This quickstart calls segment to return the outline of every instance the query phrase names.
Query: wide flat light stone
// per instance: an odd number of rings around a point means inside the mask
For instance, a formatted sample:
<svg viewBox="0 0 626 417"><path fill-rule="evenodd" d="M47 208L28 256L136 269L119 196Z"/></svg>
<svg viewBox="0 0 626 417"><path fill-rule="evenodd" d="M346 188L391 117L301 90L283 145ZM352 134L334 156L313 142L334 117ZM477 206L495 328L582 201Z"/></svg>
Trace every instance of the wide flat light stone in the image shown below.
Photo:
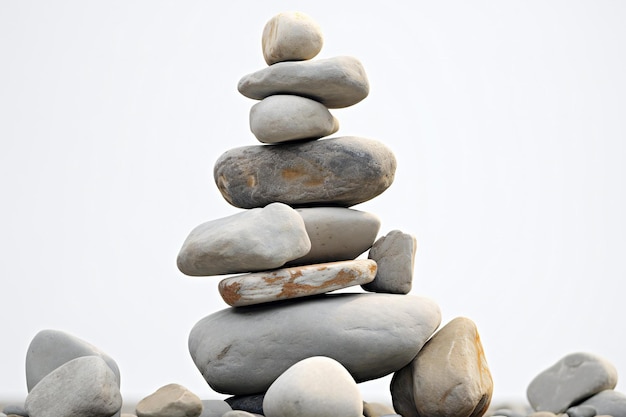
<svg viewBox="0 0 626 417"><path fill-rule="evenodd" d="M245 76L238 82L238 89L241 94L252 99L261 100L271 95L284 94L296 95L310 98L319 102L328 108L344 108L355 104L366 98L369 93L369 83L363 66L356 58L348 56L340 56L326 59L291 62L280 62Z"/></svg>
<svg viewBox="0 0 626 417"><path fill-rule="evenodd" d="M570 354L562 358L552 366L539 374L531 381L527 389L527 397L531 406L537 411L550 411L557 414L562 413L570 407L591 396L607 389L614 389L617 383L617 372L614 366L604 359L589 353L580 352Z"/></svg>
<svg viewBox="0 0 626 417"><path fill-rule="evenodd" d="M436 333L424 346L413 361L404 369L399 376L392 379L391 390L394 409L404 417L433 417L437 416L478 417L483 415L488 409L493 393L493 382L475 324L469 319L460 317L451 321ZM412 381L408 378L407 373L411 373Z"/></svg>
<svg viewBox="0 0 626 417"><path fill-rule="evenodd" d="M266 98L252 106L249 119L251 131L260 142L272 144L304 139L316 139L333 134L339 129L339 123L323 104L307 98L293 95L274 95Z"/></svg>
<svg viewBox="0 0 626 417"><path fill-rule="evenodd" d="M262 36L262 47L264 59L268 65L284 61L293 61L308 60L313 58L321 51L323 44L323 37L321 29L317 23L306 14L299 12L284 12L278 14L270 19L265 25Z"/></svg>
<svg viewBox="0 0 626 417"><path fill-rule="evenodd" d="M402 294L408 294L412 287L415 254L417 246L415 237L397 230L393 230L386 235L378 239L373 245L367 258L375 260L378 265L378 270L375 279L371 282L362 286L366 291Z"/></svg>
<svg viewBox="0 0 626 417"><path fill-rule="evenodd" d="M193 229L183 244L178 256L177 265L182 273L192 276L206 276L267 270L280 267L288 261L301 257L310 250L310 242L301 216L293 209L285 204L275 203L262 208L244 211L224 218L206 222Z"/></svg>
<svg viewBox="0 0 626 417"><path fill-rule="evenodd" d="M355 285L360 285L373 280L376 273L376 262L371 260L354 260L293 267L226 278L220 282L218 288L221 296L227 304L236 307L289 299L321 294Z"/></svg>
<svg viewBox="0 0 626 417"><path fill-rule="evenodd" d="M597 416L626 417L626 396L624 393L616 391L612 389L608 389L598 393L581 403L580 403L578 407L589 407L594 409Z"/></svg>
<svg viewBox="0 0 626 417"><path fill-rule="evenodd" d="M109 417L120 411L122 404L122 399L118 385L117 377L105 361L97 356L83 356L69 361L52 371L39 381L30 391L25 402L25 408L31 417L82 417L86 416L97 417Z"/></svg>
<svg viewBox="0 0 626 417"><path fill-rule="evenodd" d="M285 265L304 265L354 259L369 249L374 242L380 228L380 220L376 215L362 211L340 207L312 207L310 208L300 208L296 210L303 218L306 230L311 242L311 250L303 257L290 261Z"/></svg>
<svg viewBox="0 0 626 417"><path fill-rule="evenodd" d="M273 202L280 202L294 206L340 206L347 207L367 201L381 194L393 183L396 167L395 155L382 143L374 140L356 137L339 137L330 139L284 144L277 146L258 145L235 148L224 153L217 160L214 169L214 179L223 197L232 205L242 208L262 207Z"/></svg>
<svg viewBox="0 0 626 417"><path fill-rule="evenodd" d="M79 357L90 356L97 356L104 360L114 373L119 388L120 382L120 374L119 369L115 361L109 356L98 348L79 338L62 331L50 329L46 329L37 333L31 342L27 351L25 364L27 388L29 392L47 375L60 366L70 361Z"/></svg>
<svg viewBox="0 0 626 417"><path fill-rule="evenodd" d="M338 362L331 358L318 356L304 359L293 365L277 378L268 389L264 398L263 409L265 417L313 417L326 416L363 417L363 402L358 386L348 371Z"/></svg>
<svg viewBox="0 0 626 417"><path fill-rule="evenodd" d="M297 361L313 356L328 356L340 362L358 382L382 377L403 367L410 362L439 325L441 318L439 307L430 299L408 295L365 293L355 294L341 293L308 297L292 301L237 308L228 308L212 314L199 321L190 332L189 348L192 359L212 389L218 392L236 395L247 395L265 392L274 380Z"/></svg>
<svg viewBox="0 0 626 417"><path fill-rule="evenodd" d="M203 409L202 401L193 393L183 386L176 384L169 384L160 388L156 391L138 402L136 408L136 413L138 417L199 417Z"/></svg>

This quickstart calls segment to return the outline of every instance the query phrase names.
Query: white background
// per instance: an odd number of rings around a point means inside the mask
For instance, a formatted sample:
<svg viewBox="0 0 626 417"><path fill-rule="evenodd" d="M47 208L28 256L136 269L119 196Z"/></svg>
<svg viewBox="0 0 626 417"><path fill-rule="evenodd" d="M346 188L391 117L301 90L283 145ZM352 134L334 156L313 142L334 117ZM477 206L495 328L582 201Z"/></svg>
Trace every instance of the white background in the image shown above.
<svg viewBox="0 0 626 417"><path fill-rule="evenodd" d="M332 111L342 126L337 135L358 135L386 142L399 159L394 185L376 199L355 207L379 215L382 235L395 228L415 235L419 243L413 293L434 298L442 309L444 323L461 314L476 321L495 383L495 398L524 398L527 383L539 372L570 352L587 351L605 357L626 375L623 281L626 277L626 3L619 1L388 2L334 1L18 1L0 1L0 295L2 299L0 357L0 399L25 397L24 359L29 342L40 329L65 330L101 348L116 360L122 372L122 393L127 400L138 399L171 382L181 383L204 399L224 397L209 390L187 352L187 334L199 319L226 306L217 293L219 277L193 278L182 275L175 266L176 254L189 231L200 223L236 213L219 194L211 176L214 162L226 149L258 143L248 129L248 111L255 102L240 95L235 88L241 76L265 67L260 46L263 25L276 13L294 9L311 15L322 27L326 43L318 58L352 54L364 64L372 87L368 98L351 108ZM388 378L363 385L364 400L388 400Z"/></svg>

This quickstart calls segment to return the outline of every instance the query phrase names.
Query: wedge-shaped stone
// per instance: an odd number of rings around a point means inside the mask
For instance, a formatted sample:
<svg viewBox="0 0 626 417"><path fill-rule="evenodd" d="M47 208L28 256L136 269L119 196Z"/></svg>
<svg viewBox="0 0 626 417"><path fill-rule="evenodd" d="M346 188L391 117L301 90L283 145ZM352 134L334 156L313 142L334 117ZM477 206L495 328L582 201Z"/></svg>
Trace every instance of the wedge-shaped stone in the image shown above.
<svg viewBox="0 0 626 417"><path fill-rule="evenodd" d="M200 320L189 334L189 348L192 359L212 389L219 392L236 395L245 395L265 392L277 377L298 361L313 356L327 356L340 362L358 382L382 377L403 367L410 362L439 325L441 319L439 307L430 299L408 295L364 293L356 294L341 293L308 297L297 300L221 310Z"/></svg>
<svg viewBox="0 0 626 417"><path fill-rule="evenodd" d="M374 242L380 228L380 219L373 214L357 210L339 207L313 207L311 208L301 208L296 210L303 218L306 230L311 242L311 249L305 256L289 262L285 265L305 265L355 259L370 248Z"/></svg>
<svg viewBox="0 0 626 417"><path fill-rule="evenodd" d="M312 59L319 53L323 45L323 37L321 29L317 23L307 15L300 12L284 12L278 14L268 21L264 28L262 36L262 46L264 59L268 65L284 61L296 61Z"/></svg>
<svg viewBox="0 0 626 417"><path fill-rule="evenodd" d="M283 94L289 94L307 97L320 102L329 108L344 108L355 104L366 98L369 93L369 83L363 66L356 58L348 56L340 56L326 59L292 62L280 62L243 77L239 82L238 87L239 92L248 98L260 100L272 95Z"/></svg>
<svg viewBox="0 0 626 417"><path fill-rule="evenodd" d="M265 207L241 212L234 215L204 223L195 228L186 239L178 255L177 264L182 273L192 276L206 276L267 270L280 267L288 261L301 257L310 250L310 242L301 216L293 209L285 204L275 203Z"/></svg>
<svg viewBox="0 0 626 417"><path fill-rule="evenodd" d="M530 405L537 411L548 411L558 414L567 410L570 406L575 405L587 398L604 390L616 388L617 380L617 372L614 366L604 359L589 353L580 352L570 354L564 357L549 368L543 371L532 380L527 389L527 395Z"/></svg>
<svg viewBox="0 0 626 417"><path fill-rule="evenodd" d="M386 235L377 240L373 245L369 253L368 257L376 261L378 268L375 279L370 283L363 285L363 289L374 292L378 292L402 294L408 294L412 287L415 254L417 246L415 237L397 230L393 230Z"/></svg>
<svg viewBox="0 0 626 417"><path fill-rule="evenodd" d="M117 383L117 377L108 365L100 356L83 356L69 361L54 370L47 375L31 390L26 399L25 408L31 417L81 417L85 416L98 417L109 417L120 411L122 404L122 398Z"/></svg>
<svg viewBox="0 0 626 417"><path fill-rule="evenodd" d="M219 283L219 292L226 303L235 307L257 304L321 294L356 285L361 285L373 280L376 273L376 262L371 260L354 260L293 267L226 278Z"/></svg>
<svg viewBox="0 0 626 417"><path fill-rule="evenodd" d="M340 137L336 138L273 146L260 145L235 148L224 153L216 162L214 169L214 178L223 197L232 205L242 208L262 207L273 202L280 202L293 206L340 206L347 207L367 201L381 194L393 183L396 167L396 159L392 152L382 143L374 140L355 137Z"/></svg>
<svg viewBox="0 0 626 417"><path fill-rule="evenodd" d="M480 417L487 411L493 394L493 382L475 324L470 319L459 317L449 322L429 340L410 365L395 374L391 384L391 390L394 409L404 417L437 417L444 416L467 417Z"/></svg>
<svg viewBox="0 0 626 417"><path fill-rule="evenodd" d="M316 139L333 134L339 129L339 123L322 103L306 98L293 95L276 95L267 97L252 107L249 118L251 131L260 142L267 143L279 143L303 139Z"/></svg>

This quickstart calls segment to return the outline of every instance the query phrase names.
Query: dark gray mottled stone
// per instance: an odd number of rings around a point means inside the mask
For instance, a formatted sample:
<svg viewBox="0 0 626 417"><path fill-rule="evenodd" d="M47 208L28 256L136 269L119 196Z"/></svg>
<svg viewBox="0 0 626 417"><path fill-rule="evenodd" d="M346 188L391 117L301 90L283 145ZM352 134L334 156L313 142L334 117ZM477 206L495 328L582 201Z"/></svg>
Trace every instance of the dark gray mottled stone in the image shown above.
<svg viewBox="0 0 626 417"><path fill-rule="evenodd" d="M620 392L610 389L604 390L579 404L579 406L592 407L596 412L596 416L605 415L616 417L626 417L626 395Z"/></svg>
<svg viewBox="0 0 626 417"><path fill-rule="evenodd" d="M246 411L251 413L264 415L263 410L263 404L264 394L257 394L253 395L235 396L224 399L230 405L232 409Z"/></svg>
<svg viewBox="0 0 626 417"><path fill-rule="evenodd" d="M55 369L69 361L84 356L97 356L103 359L115 374L118 386L120 385L120 373L117 364L113 359L96 347L74 336L62 331L47 329L39 332L32 340L27 351L25 364L26 372L27 389L30 392L37 383L44 377Z"/></svg>
<svg viewBox="0 0 626 417"><path fill-rule="evenodd" d="M235 148L224 153L216 162L214 169L214 179L224 198L232 205L242 208L262 207L273 202L281 202L295 207L310 206L340 206L347 207L367 201L381 194L393 183L396 167L396 159L392 152L382 143L374 140L355 137L339 137L328 139L272 146L257 145Z"/></svg>
<svg viewBox="0 0 626 417"><path fill-rule="evenodd" d="M240 93L249 98L260 100L272 95L285 94L303 96L317 101L329 108L344 108L355 104L366 98L369 93L369 83L363 66L356 58L348 56L340 56L326 59L291 62L280 62L245 76L238 82L238 89Z"/></svg>
<svg viewBox="0 0 626 417"><path fill-rule="evenodd" d="M592 354L580 352L567 355L553 365L536 376L530 383L527 389L527 398L535 411L550 411L557 414L562 413L570 407L589 397L606 389L613 389L617 382L617 372L613 365L604 359Z"/></svg>
<svg viewBox="0 0 626 417"><path fill-rule="evenodd" d="M441 319L439 307L430 299L407 295L365 293L357 294L344 293L310 297L294 302L285 302L221 310L202 319L193 328L189 337L189 349L194 362L210 386L217 392L239 395L245 395L265 392L274 380L297 361L313 356L327 356L340 362L358 382L379 378L398 370L410 362L439 325Z"/></svg>

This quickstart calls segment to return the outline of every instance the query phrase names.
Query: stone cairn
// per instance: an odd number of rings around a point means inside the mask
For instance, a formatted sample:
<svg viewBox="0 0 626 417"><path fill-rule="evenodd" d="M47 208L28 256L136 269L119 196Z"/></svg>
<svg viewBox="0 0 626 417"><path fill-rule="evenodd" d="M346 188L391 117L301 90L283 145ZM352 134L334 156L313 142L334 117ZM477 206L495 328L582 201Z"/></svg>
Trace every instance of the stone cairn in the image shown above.
<svg viewBox="0 0 626 417"><path fill-rule="evenodd" d="M348 207L377 197L392 184L396 163L393 153L380 142L356 137L322 138L338 131L338 123L328 110L354 105L366 97L370 88L362 65L351 56L312 61L322 47L322 34L316 23L302 13L282 13L269 20L261 37L267 68L241 78L239 92L258 101L250 112L250 128L259 141L267 144L229 150L218 159L214 171L216 183L227 202L246 211L200 225L190 233L177 257L180 271L193 276L244 274L223 279L217 287L228 307L199 320L189 335L190 355L207 382L217 392L233 395L225 400L202 400L179 384L168 384L140 401L134 410L138 417L315 417L326 416L479 417L483 415L510 417L586 417L601 416L626 417L626 395L616 391L617 371L607 360L588 353L571 353L538 375L527 388L528 405L489 408L494 387L476 327L471 320L459 316L440 328L440 308L428 298L410 295L416 245L414 236L395 230L376 240L380 225L378 217ZM120 372L114 360L96 347L60 330L41 330L30 343L26 357L27 394L25 405L4 405L0 417L89 417L133 416L121 413ZM393 406L363 402L357 383L393 374L390 391ZM326 294L331 291L359 285L368 292ZM368 250L368 259L355 259Z"/></svg>

